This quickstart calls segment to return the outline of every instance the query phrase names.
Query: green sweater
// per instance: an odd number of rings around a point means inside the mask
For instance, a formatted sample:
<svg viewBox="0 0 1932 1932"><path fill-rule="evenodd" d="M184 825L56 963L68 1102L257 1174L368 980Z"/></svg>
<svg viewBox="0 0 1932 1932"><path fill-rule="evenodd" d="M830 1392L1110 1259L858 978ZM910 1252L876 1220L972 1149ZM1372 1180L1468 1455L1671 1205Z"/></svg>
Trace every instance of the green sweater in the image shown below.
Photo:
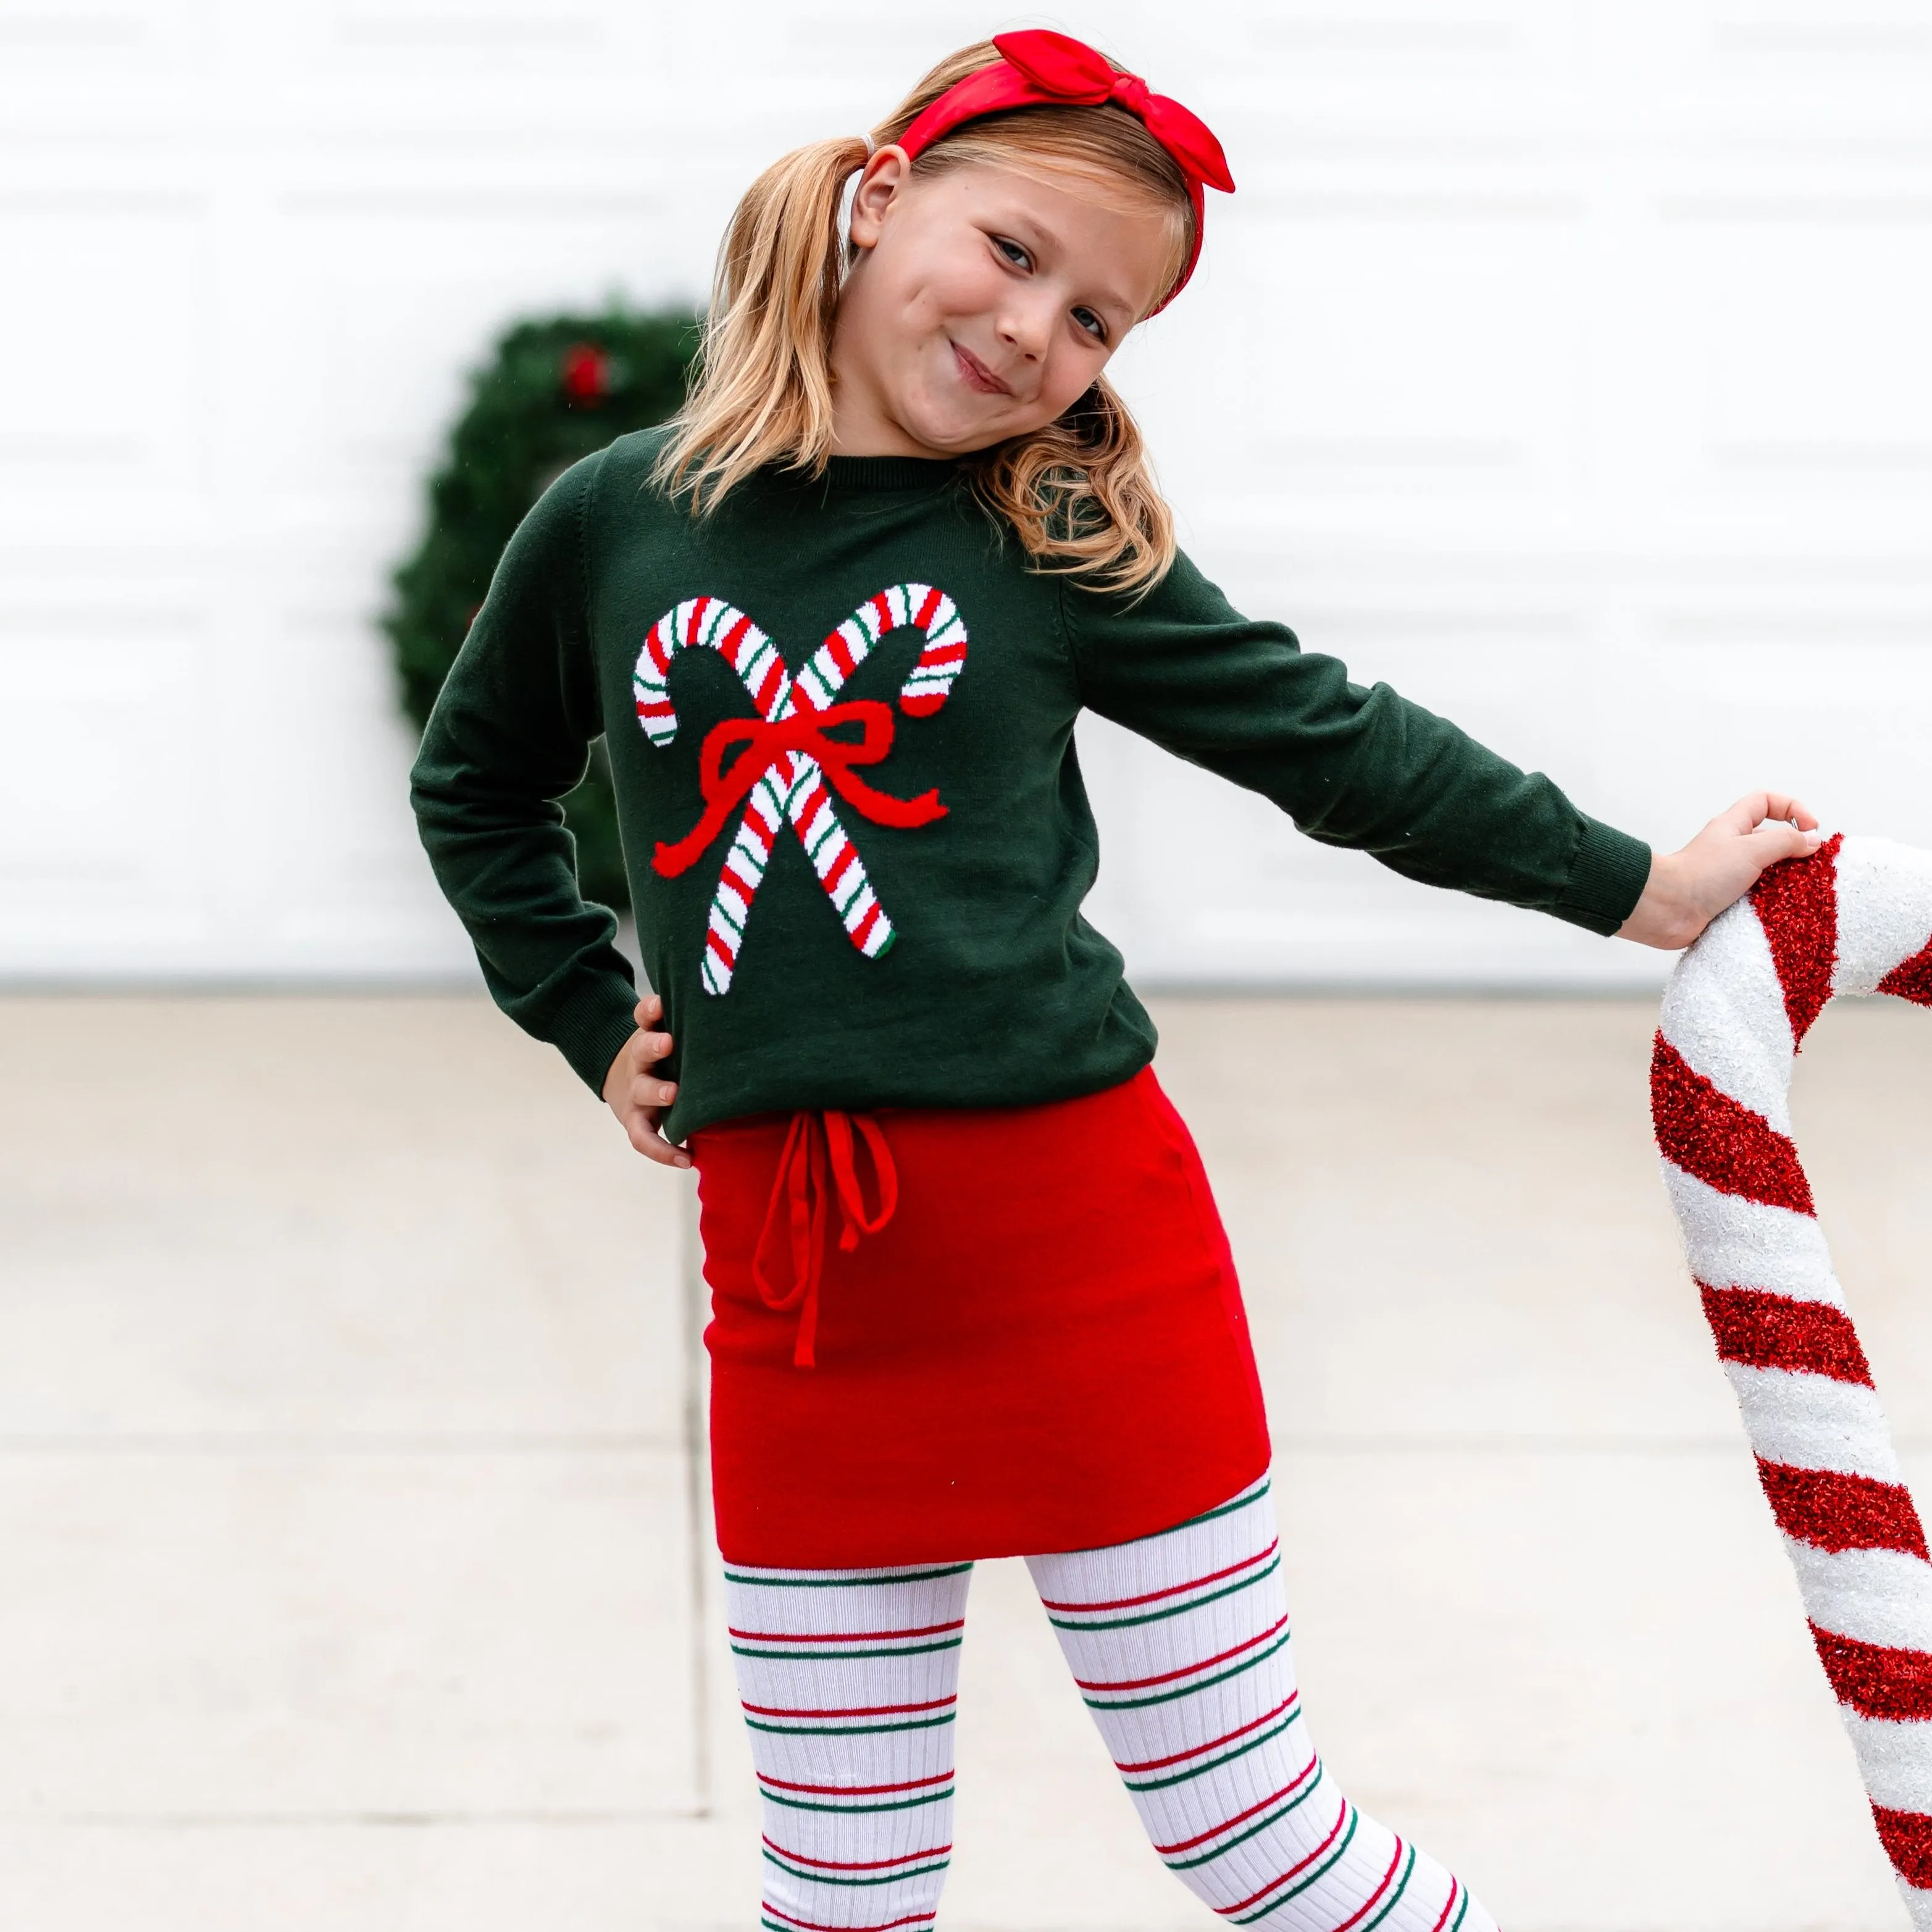
<svg viewBox="0 0 1932 1932"><path fill-rule="evenodd" d="M1630 914L1648 877L1648 850L1383 685L1365 690L1279 624L1243 618L1185 558L1138 602L1030 569L948 464L896 458L835 458L824 478L765 473L701 520L649 487L660 433L642 434L578 464L550 488L513 538L428 725L412 781L421 833L442 888L466 925L496 1001L530 1033L554 1043L595 1091L632 1029L635 991L608 911L583 902L556 800L580 782L592 740L606 737L646 972L664 1000L681 1089L665 1130L675 1139L714 1120L776 1109L1029 1105L1091 1093L1129 1078L1153 1056L1155 1029L1123 978L1120 955L1081 914L1097 868L1097 836L1074 749L1075 720L1088 708L1274 801L1312 838L1364 850L1408 878L1540 910L1604 934Z"/></svg>

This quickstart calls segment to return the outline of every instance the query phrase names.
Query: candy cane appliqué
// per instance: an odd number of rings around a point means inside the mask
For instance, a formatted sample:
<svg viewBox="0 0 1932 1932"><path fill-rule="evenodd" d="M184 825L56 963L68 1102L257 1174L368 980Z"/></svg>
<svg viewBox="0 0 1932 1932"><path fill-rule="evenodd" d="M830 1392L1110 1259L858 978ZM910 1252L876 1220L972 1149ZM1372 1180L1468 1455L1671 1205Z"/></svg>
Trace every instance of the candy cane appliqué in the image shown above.
<svg viewBox="0 0 1932 1932"><path fill-rule="evenodd" d="M903 583L878 592L830 634L796 676L787 671L776 647L748 616L722 600L705 596L682 603L652 625L636 663L633 685L639 722L656 747L672 743L678 722L666 688L671 659L685 648L713 648L734 667L759 716L724 721L707 735L700 760L705 812L684 839L657 846L652 866L664 877L676 876L696 862L742 804L711 905L700 977L708 993L728 992L754 898L782 826L792 824L851 941L866 957L880 957L896 937L831 795L874 822L908 827L930 823L946 811L934 791L907 800L875 790L852 769L884 758L895 734L891 707L877 700L839 701L843 685L887 632L911 626L924 633L923 648L898 695L900 710L913 717L929 716L943 706L966 658L968 634L950 598L931 586Z"/></svg>
<svg viewBox="0 0 1932 1932"><path fill-rule="evenodd" d="M1932 1561L1861 1346L1831 1262L1792 1137L1787 1100L1794 1058L1809 1028L1833 996L1879 992L1932 1006L1932 854L1875 839L1843 838L1767 872L1752 893L1714 921L1678 964L1666 994L1652 1066L1653 1114L1666 1185L1724 1366L1736 1394L1762 1485L1796 1573L1816 1648L1840 1705L1877 1826L1915 1928L1932 1932Z"/></svg>

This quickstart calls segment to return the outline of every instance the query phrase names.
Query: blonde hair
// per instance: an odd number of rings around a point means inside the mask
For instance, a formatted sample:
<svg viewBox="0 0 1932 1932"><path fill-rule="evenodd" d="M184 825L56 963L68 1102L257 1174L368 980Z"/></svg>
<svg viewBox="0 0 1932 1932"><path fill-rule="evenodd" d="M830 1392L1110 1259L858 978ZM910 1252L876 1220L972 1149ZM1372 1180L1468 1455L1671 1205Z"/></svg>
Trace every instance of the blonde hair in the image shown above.
<svg viewBox="0 0 1932 1932"><path fill-rule="evenodd" d="M842 232L845 184L874 148L896 141L926 106L962 78L1000 58L990 40L958 51L936 66L866 140L856 137L818 142L784 155L755 180L736 208L722 244L696 380L654 472L661 487L689 496L694 514L708 512L754 471L770 465L822 475L832 451L832 339L843 278L853 254ZM1143 590L1164 576L1177 554L1172 514L1156 485L1138 426L1104 376L1054 422L962 460L978 497L1015 534L1037 568L1088 576L1110 590ZM1168 217L1171 246L1160 290L1170 292L1193 250L1195 216L1180 168L1134 116L1111 106L1038 106L968 122L916 158L914 176L989 161L1037 176L1073 174L1102 194L1156 203Z"/></svg>

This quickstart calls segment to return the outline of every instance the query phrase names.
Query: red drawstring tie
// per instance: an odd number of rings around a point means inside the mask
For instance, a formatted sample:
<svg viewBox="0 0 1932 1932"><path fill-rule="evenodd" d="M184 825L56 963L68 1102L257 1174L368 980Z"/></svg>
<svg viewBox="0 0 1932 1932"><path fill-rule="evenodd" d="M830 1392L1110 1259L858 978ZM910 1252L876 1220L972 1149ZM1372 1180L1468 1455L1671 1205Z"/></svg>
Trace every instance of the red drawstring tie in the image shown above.
<svg viewBox="0 0 1932 1932"><path fill-rule="evenodd" d="M825 1226L830 1192L836 1188L842 1217L838 1247L848 1253L856 1249L860 1234L877 1234L891 1220L897 1206L897 1172L882 1130L872 1117L827 1108L821 1113L802 1110L794 1116L782 1151L766 1216L753 1256L752 1274L764 1305L777 1312L800 1307L793 1359L796 1367L814 1367L819 1286L824 1269ZM788 1206L792 1286L780 1294L767 1277L764 1264L766 1249L782 1204ZM854 1128L872 1154L880 1204L875 1216L868 1218L854 1162Z"/></svg>

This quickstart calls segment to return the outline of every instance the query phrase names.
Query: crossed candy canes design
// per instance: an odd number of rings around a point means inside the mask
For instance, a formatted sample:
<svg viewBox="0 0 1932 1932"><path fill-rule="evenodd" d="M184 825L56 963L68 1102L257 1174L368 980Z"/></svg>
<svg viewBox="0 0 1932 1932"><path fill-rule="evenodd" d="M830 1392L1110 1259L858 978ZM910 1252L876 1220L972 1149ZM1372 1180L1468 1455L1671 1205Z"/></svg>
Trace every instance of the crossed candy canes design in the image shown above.
<svg viewBox="0 0 1932 1932"><path fill-rule="evenodd" d="M1653 1114L1666 1181L1719 1354L1737 1396L1762 1483L1798 1581L1815 1647L1840 1706L1882 1842L1915 1928L1932 1932L1932 1561L1792 1140L1787 1098L1795 1055L1825 1005L1837 994L1885 994L1932 1006L1932 854L1874 838L1834 838L1810 857L1772 868L1750 895L1713 922L1676 968L1664 1000L1652 1067Z"/></svg>
<svg viewBox="0 0 1932 1932"><path fill-rule="evenodd" d="M968 634L950 597L931 586L906 582L879 591L833 631L796 676L788 672L775 644L748 616L724 601L706 596L681 603L652 625L635 664L634 687L638 720L655 747L673 742L678 722L667 690L670 663L681 650L715 649L736 670L759 716L722 722L708 734L700 757L704 812L685 838L656 846L652 865L662 876L674 878L697 863L742 804L710 909L700 980L707 993L728 992L753 902L784 825L793 826L851 942L868 958L883 956L896 935L832 798L833 793L873 822L909 828L932 823L946 812L935 790L905 800L873 788L852 767L878 763L891 748L895 724L890 706L877 700L838 701L844 683L888 632L910 626L923 632L923 648L898 695L901 710L914 717L930 716L943 706L966 659Z"/></svg>

